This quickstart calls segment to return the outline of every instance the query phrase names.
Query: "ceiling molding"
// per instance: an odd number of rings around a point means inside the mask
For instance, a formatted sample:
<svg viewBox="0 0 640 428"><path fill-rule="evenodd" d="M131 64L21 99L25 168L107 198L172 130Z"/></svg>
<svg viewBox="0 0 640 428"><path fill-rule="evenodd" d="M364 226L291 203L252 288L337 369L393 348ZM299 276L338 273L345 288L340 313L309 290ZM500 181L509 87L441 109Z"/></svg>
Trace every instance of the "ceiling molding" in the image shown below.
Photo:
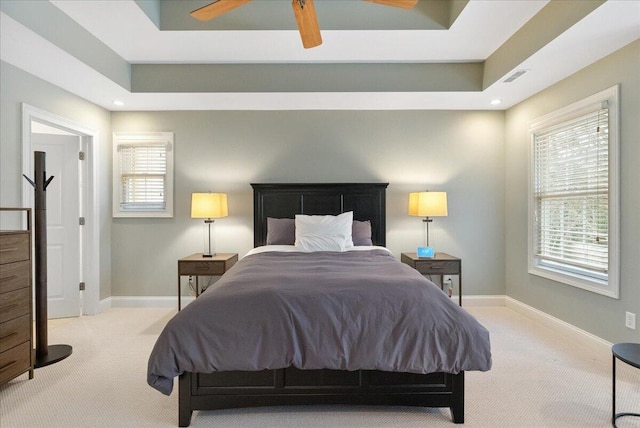
<svg viewBox="0 0 640 428"><path fill-rule="evenodd" d="M506 109L630 43L640 38L640 1L478 1L454 0L446 2L453 24L449 30L323 31L323 45L317 49L303 50L296 30L233 31L159 31L161 3L155 0L85 1L31 1L1 0L0 5L0 60L110 110L252 110L339 109L374 110L457 109ZM511 84L502 80L521 68L529 71ZM359 6L393 9L356 0ZM495 97L504 101L498 106L488 105ZM123 100L125 106L113 106L113 99Z"/></svg>
<svg viewBox="0 0 640 428"><path fill-rule="evenodd" d="M485 67L483 88L487 88L517 67L521 63L568 30L606 2L606 0L591 0L589 1L551 1L537 14L523 26L485 61Z"/></svg>
<svg viewBox="0 0 640 428"><path fill-rule="evenodd" d="M0 10L43 38L107 77L125 89L131 89L131 69L130 64L96 37L48 1L25 1L19 2L2 0L0 4Z"/></svg>

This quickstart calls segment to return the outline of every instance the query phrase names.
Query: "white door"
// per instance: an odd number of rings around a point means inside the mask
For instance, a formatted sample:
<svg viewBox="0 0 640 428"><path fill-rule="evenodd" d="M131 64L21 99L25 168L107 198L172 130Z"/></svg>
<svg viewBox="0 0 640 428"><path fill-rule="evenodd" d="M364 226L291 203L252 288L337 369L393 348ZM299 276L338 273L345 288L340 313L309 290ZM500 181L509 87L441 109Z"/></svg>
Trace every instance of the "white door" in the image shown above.
<svg viewBox="0 0 640 428"><path fill-rule="evenodd" d="M48 318L55 318L79 316L81 310L79 289L81 266L81 245L79 220L80 206L80 189L79 166L80 137L73 135L61 135L32 133L33 150L45 152L46 179L55 176L46 189L47 243L47 268Z"/></svg>

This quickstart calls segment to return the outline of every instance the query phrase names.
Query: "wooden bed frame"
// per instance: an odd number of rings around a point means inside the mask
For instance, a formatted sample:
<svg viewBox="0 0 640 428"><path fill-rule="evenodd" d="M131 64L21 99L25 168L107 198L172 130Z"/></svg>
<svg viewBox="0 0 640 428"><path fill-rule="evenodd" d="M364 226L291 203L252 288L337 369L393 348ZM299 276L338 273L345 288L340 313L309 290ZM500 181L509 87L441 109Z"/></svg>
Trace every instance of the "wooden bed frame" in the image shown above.
<svg viewBox="0 0 640 428"><path fill-rule="evenodd" d="M446 373L416 374L366 370L350 371L326 370L301 370L292 367L283 369L248 372L237 371L208 373L196 373L186 372L179 377L179 426L186 427L190 425L193 410L210 410L230 408L287 405L332 404L362 404L434 407L449 407L454 423L464 423L464 372L454 375ZM353 210L355 220L372 220L372 239L375 245L385 245L385 191L388 183L356 183L352 184L252 184L254 191L254 246L265 245L267 217L293 218L295 214L333 215Z"/></svg>

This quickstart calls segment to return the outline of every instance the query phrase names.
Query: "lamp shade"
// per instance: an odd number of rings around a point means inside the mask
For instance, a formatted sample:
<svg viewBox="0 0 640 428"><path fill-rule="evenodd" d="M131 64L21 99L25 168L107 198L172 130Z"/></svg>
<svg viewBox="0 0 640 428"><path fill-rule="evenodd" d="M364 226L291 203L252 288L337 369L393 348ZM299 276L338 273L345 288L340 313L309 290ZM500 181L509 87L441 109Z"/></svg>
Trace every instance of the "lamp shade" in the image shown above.
<svg viewBox="0 0 640 428"><path fill-rule="evenodd" d="M409 205L408 214L412 216L429 217L448 216L447 205L447 196L446 192L431 192L427 191L425 192L414 192L409 194Z"/></svg>
<svg viewBox="0 0 640 428"><path fill-rule="evenodd" d="M192 193L191 214L191 218L220 218L228 216L227 194L223 193Z"/></svg>

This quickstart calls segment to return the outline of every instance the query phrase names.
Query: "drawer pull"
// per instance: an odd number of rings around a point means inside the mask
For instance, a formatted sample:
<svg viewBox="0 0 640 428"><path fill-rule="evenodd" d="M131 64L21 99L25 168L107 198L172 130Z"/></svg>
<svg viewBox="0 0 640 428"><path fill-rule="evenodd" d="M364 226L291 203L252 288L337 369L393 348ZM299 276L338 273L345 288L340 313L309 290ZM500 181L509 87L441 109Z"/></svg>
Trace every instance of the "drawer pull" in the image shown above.
<svg viewBox="0 0 640 428"><path fill-rule="evenodd" d="M7 370L9 367L17 363L17 360L14 360L0 367L0 372Z"/></svg>
<svg viewBox="0 0 640 428"><path fill-rule="evenodd" d="M0 280L5 281L13 280L14 279L18 277L17 275L11 275L9 276L0 278Z"/></svg>
<svg viewBox="0 0 640 428"><path fill-rule="evenodd" d="M18 247L7 247L9 248L4 248L0 249L0 252L10 252L18 250Z"/></svg>
<svg viewBox="0 0 640 428"><path fill-rule="evenodd" d="M4 336L0 337L0 340L4 340L12 336L17 335L17 332L12 332Z"/></svg>
<svg viewBox="0 0 640 428"><path fill-rule="evenodd" d="M17 304L12 304L10 305L5 306L1 308L0 309L3 311L7 311L14 308L20 306Z"/></svg>

